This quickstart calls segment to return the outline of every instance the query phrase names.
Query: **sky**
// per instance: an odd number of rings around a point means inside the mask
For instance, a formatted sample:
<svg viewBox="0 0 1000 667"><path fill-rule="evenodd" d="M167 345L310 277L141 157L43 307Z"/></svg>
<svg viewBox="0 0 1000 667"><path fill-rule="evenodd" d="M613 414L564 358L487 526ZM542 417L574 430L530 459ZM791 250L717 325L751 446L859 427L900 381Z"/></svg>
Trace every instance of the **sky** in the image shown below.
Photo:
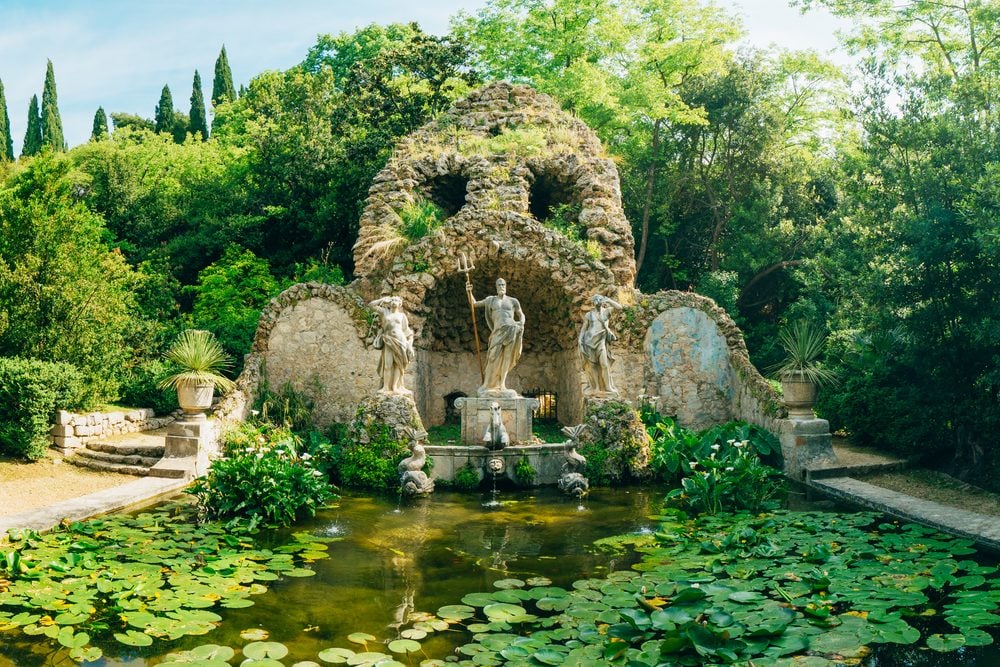
<svg viewBox="0 0 1000 667"><path fill-rule="evenodd" d="M447 32L449 18L461 9L474 13L486 0L277 0L0 0L0 80L4 87L16 153L20 153L31 95L41 96L48 58L53 62L60 111L66 139L71 147L89 139L95 110L102 105L108 114L119 111L152 117L164 83L170 86L175 109L188 112L194 70L200 71L206 103L210 100L215 60L224 44L237 88L262 71L287 69L302 60L318 34L348 32L371 23L418 22L425 31L437 34ZM826 53L836 47L835 29L845 24L825 14L802 15L782 0L716 0L719 4L742 16L748 44L761 47L772 45L794 49L812 48Z"/></svg>

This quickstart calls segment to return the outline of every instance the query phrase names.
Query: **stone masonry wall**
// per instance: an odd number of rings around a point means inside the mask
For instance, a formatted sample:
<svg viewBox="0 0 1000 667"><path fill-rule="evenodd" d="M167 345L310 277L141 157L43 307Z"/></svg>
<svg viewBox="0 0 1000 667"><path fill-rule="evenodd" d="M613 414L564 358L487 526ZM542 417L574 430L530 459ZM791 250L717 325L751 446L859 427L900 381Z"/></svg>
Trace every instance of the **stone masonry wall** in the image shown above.
<svg viewBox="0 0 1000 667"><path fill-rule="evenodd" d="M315 403L314 419L321 427L333 422L347 422L352 418L359 401L378 390L377 366L379 353L370 347L375 334L373 316L360 299L344 287L306 282L290 287L273 300L262 314L251 351L237 385L237 390L226 397L215 411L215 416L225 420L240 420L246 417L263 383L276 390L288 383ZM407 384L411 387L413 378L407 377Z"/></svg>
<svg viewBox="0 0 1000 667"><path fill-rule="evenodd" d="M676 415L684 426L699 428L734 419L742 419L778 431L777 421L787 415L779 398L750 361L742 334L727 313L706 297L686 292L669 291L650 296L635 293L633 304L614 316L620 337L617 349L624 349L614 370L619 390L630 399L640 396L655 397L656 408L663 414Z"/></svg>
<svg viewBox="0 0 1000 667"><path fill-rule="evenodd" d="M59 409L56 415L55 423L50 432L52 446L63 453L83 446L89 441L111 436L161 428L174 421L174 415L157 417L152 409L141 408L124 411L98 412L78 414Z"/></svg>

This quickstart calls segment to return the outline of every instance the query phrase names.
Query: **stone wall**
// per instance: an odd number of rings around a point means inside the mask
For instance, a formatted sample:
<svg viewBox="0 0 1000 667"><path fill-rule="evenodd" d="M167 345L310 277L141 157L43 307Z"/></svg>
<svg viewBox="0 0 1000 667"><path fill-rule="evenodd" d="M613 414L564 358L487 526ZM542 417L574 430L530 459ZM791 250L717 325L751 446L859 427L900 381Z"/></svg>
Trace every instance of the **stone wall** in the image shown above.
<svg viewBox="0 0 1000 667"><path fill-rule="evenodd" d="M310 398L315 404L314 418L318 425L350 421L360 400L378 390L377 366L379 353L370 346L374 337L373 317L360 299L344 287L307 282L290 287L273 300L262 314L244 372L237 382L237 390L226 397L214 414L221 419L234 420L245 418L262 384L278 390L288 382L294 390ZM411 387L413 379L411 375L406 381Z"/></svg>
<svg viewBox="0 0 1000 667"><path fill-rule="evenodd" d="M662 414L676 416L683 425L698 429L734 419L743 419L777 432L781 428L777 421L786 415L778 397L750 361L742 334L727 313L709 299L692 293L671 291L649 296L636 293L630 306L614 316L613 324L620 331L618 361L614 369L614 377L623 396L633 400L641 396L650 397Z"/></svg>
<svg viewBox="0 0 1000 667"><path fill-rule="evenodd" d="M50 432L50 439L53 447L65 454L69 451L83 446L90 441L126 433L131 433L162 428L175 420L173 415L157 417L152 409L141 408L129 410L77 414L62 410L57 411L54 425Z"/></svg>

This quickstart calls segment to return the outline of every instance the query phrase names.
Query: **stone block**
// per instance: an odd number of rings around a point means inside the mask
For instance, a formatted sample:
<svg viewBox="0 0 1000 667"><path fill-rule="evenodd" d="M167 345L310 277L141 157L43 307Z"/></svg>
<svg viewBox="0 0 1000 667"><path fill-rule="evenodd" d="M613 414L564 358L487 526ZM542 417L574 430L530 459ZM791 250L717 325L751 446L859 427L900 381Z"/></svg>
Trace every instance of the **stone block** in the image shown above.
<svg viewBox="0 0 1000 667"><path fill-rule="evenodd" d="M106 414L106 418L108 422L113 425L120 424L125 421L125 414L122 412L112 412Z"/></svg>
<svg viewBox="0 0 1000 667"><path fill-rule="evenodd" d="M74 427L75 435L78 437L88 437L94 434L95 430L94 426L90 425L78 425Z"/></svg>
<svg viewBox="0 0 1000 667"><path fill-rule="evenodd" d="M62 410L58 410L56 414L55 423L57 425L64 426L71 425L74 415L68 411Z"/></svg>
<svg viewBox="0 0 1000 667"><path fill-rule="evenodd" d="M827 420L820 419L800 420L786 420L779 420L779 440L781 445L785 472L790 478L801 481L805 479L806 471L811 468L831 465L836 463L837 459L832 447L832 437Z"/></svg>
<svg viewBox="0 0 1000 667"><path fill-rule="evenodd" d="M70 450L79 448L83 446L83 442L78 438L71 436L56 436L52 438L54 446L61 449L68 449Z"/></svg>
<svg viewBox="0 0 1000 667"><path fill-rule="evenodd" d="M70 436L74 436L75 432L73 426L57 424L51 428L50 433L53 436L63 437Z"/></svg>

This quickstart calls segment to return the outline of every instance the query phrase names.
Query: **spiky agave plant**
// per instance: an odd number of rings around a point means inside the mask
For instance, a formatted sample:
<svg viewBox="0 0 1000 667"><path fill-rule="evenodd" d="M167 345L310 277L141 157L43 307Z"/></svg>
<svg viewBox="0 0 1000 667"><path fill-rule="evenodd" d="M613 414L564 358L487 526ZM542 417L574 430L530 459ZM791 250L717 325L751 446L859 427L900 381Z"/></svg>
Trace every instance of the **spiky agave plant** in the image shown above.
<svg viewBox="0 0 1000 667"><path fill-rule="evenodd" d="M826 344L826 335L817 327L810 322L800 321L780 332L779 341L786 354L783 360L769 369L774 377L779 379L787 375L797 375L803 379L817 385L833 385L837 383L837 374L819 364L819 359Z"/></svg>
<svg viewBox="0 0 1000 667"><path fill-rule="evenodd" d="M212 384L222 392L227 392L235 388L235 383L220 373L232 366L232 358L225 353L213 334L207 331L191 329L183 331L165 353L164 357L178 366L180 370L164 378L158 385L161 389L178 389L182 386Z"/></svg>

